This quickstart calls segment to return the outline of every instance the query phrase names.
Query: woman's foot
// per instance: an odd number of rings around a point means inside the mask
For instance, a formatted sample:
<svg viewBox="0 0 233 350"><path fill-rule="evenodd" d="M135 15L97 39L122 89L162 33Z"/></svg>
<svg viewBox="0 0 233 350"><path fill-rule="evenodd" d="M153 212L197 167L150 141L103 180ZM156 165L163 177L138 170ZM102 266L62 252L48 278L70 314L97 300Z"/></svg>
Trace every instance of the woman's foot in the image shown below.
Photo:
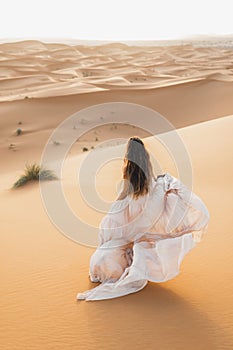
<svg viewBox="0 0 233 350"><path fill-rule="evenodd" d="M97 276L92 276L94 275L89 274L90 281L94 283L99 282L100 282Z"/></svg>

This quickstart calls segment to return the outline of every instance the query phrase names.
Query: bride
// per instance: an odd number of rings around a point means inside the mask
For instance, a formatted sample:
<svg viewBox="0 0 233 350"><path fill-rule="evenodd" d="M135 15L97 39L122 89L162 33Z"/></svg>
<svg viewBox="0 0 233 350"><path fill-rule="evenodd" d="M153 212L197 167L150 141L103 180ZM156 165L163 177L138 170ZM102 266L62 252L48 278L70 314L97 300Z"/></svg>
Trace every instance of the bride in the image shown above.
<svg viewBox="0 0 233 350"><path fill-rule="evenodd" d="M89 277L92 282L101 282L97 287L77 294L77 299L89 301L107 299L123 296L143 289L149 281L156 282L164 282L173 278L179 274L181 262L186 254L202 240L203 235L207 230L210 217L207 208L200 198L190 190L179 180L167 172L155 178L153 172L149 154L140 138L132 136L128 141L123 168L123 189L118 198L112 204L108 213L103 218L99 227L99 245L90 260Z"/></svg>

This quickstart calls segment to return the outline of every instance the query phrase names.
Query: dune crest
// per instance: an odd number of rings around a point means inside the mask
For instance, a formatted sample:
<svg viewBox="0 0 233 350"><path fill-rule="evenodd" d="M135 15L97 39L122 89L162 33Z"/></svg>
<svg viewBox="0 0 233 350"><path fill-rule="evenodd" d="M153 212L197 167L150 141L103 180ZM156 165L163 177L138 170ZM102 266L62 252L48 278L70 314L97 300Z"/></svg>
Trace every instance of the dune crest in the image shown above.
<svg viewBox="0 0 233 350"><path fill-rule="evenodd" d="M0 101L9 101L35 97L43 97L67 95L109 90L122 89L132 90L149 89L175 85L187 82L212 79L231 82L233 78L233 72L228 62L233 58L232 50L215 47L195 47L190 44L164 47L152 46L131 46L120 43L105 44L97 46L93 46L43 43L33 40L0 44Z"/></svg>

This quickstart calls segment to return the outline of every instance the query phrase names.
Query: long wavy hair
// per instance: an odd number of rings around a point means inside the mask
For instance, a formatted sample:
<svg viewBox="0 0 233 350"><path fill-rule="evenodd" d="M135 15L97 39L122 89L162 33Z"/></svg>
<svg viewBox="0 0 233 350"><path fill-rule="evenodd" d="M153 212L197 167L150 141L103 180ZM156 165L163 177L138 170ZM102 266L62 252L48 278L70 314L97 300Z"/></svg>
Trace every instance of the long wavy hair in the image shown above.
<svg viewBox="0 0 233 350"><path fill-rule="evenodd" d="M124 160L123 171L123 179L126 180L126 192L130 195L137 199L140 196L142 196L148 193L151 182L154 176L149 154L145 147L143 142L139 137L133 136L128 140L126 152Z"/></svg>

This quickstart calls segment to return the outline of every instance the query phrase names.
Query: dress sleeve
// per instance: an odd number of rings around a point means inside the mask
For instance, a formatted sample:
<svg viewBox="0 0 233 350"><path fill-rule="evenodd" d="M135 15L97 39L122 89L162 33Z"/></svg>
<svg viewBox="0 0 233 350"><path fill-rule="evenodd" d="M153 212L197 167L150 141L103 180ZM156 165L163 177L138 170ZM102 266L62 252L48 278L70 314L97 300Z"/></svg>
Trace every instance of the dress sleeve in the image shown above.
<svg viewBox="0 0 233 350"><path fill-rule="evenodd" d="M178 179L168 173L167 172L164 179L165 193L165 206L163 214L159 223L159 224L153 228L164 233L168 237L176 237L187 233L191 233L195 242L200 242L207 231L210 218L209 212L206 206L200 197L199 197Z"/></svg>

